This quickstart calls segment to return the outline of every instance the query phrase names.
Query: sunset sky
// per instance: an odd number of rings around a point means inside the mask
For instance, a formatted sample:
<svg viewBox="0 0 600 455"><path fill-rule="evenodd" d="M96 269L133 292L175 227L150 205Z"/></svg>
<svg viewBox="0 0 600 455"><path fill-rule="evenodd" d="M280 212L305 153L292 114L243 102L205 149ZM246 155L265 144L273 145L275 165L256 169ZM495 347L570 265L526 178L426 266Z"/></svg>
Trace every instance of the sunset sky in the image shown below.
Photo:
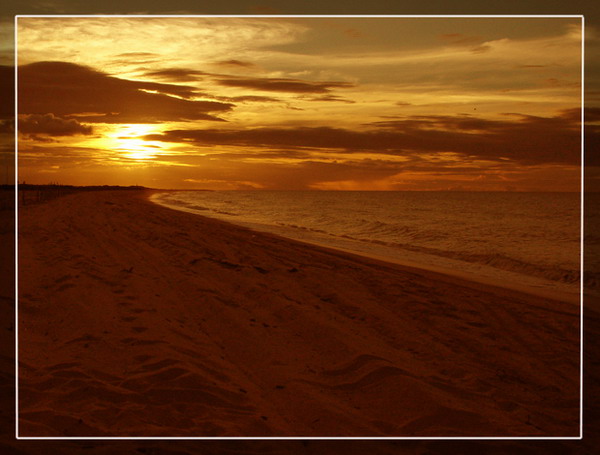
<svg viewBox="0 0 600 455"><path fill-rule="evenodd" d="M581 18L225 18L95 17L81 18L23 17L18 19L19 180L34 183L143 185L158 188L392 190L471 190L578 191L580 186Z"/></svg>

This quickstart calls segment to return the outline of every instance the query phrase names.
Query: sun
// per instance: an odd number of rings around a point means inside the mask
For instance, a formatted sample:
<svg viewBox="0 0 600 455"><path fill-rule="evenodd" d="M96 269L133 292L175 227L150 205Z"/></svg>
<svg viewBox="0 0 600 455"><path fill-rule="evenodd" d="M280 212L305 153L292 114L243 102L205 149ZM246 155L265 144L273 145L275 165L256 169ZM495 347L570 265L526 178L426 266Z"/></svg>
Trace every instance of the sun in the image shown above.
<svg viewBox="0 0 600 455"><path fill-rule="evenodd" d="M125 160L131 160L139 162L146 162L154 159L159 155L161 150L160 145L152 141L143 140L143 136L157 132L155 124L121 124L114 132L109 134L108 137L111 143L110 148L119 154Z"/></svg>

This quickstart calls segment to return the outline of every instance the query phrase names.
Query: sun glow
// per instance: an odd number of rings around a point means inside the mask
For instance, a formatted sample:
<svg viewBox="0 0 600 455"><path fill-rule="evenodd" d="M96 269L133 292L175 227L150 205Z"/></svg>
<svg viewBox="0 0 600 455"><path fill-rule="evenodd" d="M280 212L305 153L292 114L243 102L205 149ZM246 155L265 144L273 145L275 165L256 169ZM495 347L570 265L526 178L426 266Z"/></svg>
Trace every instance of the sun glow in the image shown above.
<svg viewBox="0 0 600 455"><path fill-rule="evenodd" d="M111 149L119 153L120 158L141 162L152 160L161 154L161 147L159 143L142 139L143 136L157 132L155 124L122 124L115 132L108 135Z"/></svg>

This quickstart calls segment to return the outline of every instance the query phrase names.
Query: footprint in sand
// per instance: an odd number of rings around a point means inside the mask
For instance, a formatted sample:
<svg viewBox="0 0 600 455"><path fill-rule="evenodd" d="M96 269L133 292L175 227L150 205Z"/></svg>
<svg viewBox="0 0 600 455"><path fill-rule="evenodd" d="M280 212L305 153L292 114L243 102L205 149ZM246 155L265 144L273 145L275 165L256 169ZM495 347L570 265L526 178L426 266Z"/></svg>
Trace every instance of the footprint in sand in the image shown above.
<svg viewBox="0 0 600 455"><path fill-rule="evenodd" d="M399 375L404 376L411 376L408 372L398 367L391 365L389 361L383 358L374 355L366 354L358 356L351 361L335 369L323 371L321 374L328 378L327 383L320 384L333 389L344 390L355 390L378 384L388 378Z"/></svg>
<svg viewBox="0 0 600 455"><path fill-rule="evenodd" d="M147 345L166 344L166 342L161 340L145 340L137 338L132 338L130 337L126 338L120 339L121 343L133 346L136 345Z"/></svg>
<svg viewBox="0 0 600 455"><path fill-rule="evenodd" d="M130 311L130 312L138 314L145 312L153 312L157 311L155 309L151 310L142 308L132 308Z"/></svg>
<svg viewBox="0 0 600 455"><path fill-rule="evenodd" d="M100 341L100 338L94 336L90 334L86 334L82 336L71 340L66 342L65 344L71 344L85 342L85 343L89 342Z"/></svg>
<svg viewBox="0 0 600 455"><path fill-rule="evenodd" d="M76 285L72 282L74 278L78 278L73 276L69 274L61 277L55 280L54 285L48 287L48 289L56 289L57 292L62 292L68 289L76 287L74 286Z"/></svg>
<svg viewBox="0 0 600 455"><path fill-rule="evenodd" d="M354 359L348 363L343 366L329 370L322 371L322 374L332 376L347 375L356 371L368 364L375 362L390 362L378 356L368 354L364 354L358 356Z"/></svg>
<svg viewBox="0 0 600 455"><path fill-rule="evenodd" d="M135 356L134 359L135 360L139 362L145 362L153 358L153 356L147 355L137 355L139 356Z"/></svg>
<svg viewBox="0 0 600 455"><path fill-rule="evenodd" d="M59 278L55 281L56 284L60 284L71 279L73 277L70 275L66 275Z"/></svg>
<svg viewBox="0 0 600 455"><path fill-rule="evenodd" d="M67 283L61 286L56 290L59 292L63 292L71 288L73 288L76 286L73 284Z"/></svg>
<svg viewBox="0 0 600 455"><path fill-rule="evenodd" d="M80 362L65 362L67 363L62 363L53 365L46 368L44 370L49 371L62 370L80 366Z"/></svg>

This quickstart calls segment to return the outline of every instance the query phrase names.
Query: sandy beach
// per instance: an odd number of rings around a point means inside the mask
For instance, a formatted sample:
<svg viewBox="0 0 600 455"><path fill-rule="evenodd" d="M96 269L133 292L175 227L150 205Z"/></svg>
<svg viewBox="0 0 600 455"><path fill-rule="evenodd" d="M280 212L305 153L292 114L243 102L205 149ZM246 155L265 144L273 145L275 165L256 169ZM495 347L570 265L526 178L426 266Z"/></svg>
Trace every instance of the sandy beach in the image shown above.
<svg viewBox="0 0 600 455"><path fill-rule="evenodd" d="M152 204L144 191L99 191L78 193L19 209L19 417L20 436L577 436L579 432L579 307L573 304L308 245Z"/></svg>

